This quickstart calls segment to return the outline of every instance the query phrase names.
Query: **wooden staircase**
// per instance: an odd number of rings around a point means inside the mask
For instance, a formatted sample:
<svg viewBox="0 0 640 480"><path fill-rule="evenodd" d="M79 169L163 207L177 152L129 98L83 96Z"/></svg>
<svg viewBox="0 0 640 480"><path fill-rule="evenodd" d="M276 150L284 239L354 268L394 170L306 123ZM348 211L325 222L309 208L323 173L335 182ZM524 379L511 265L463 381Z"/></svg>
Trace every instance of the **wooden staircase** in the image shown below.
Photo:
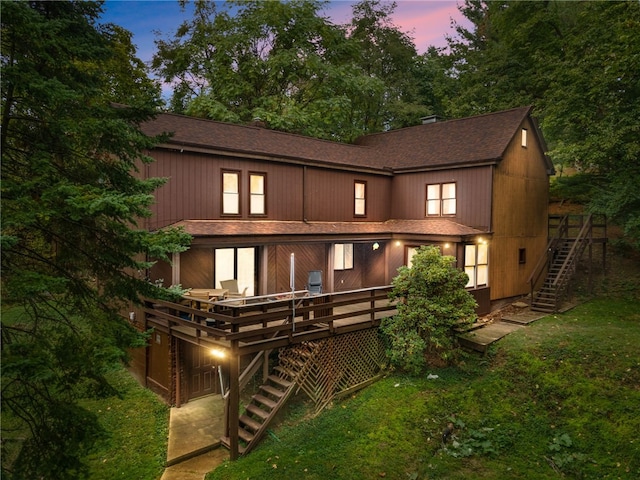
<svg viewBox="0 0 640 480"><path fill-rule="evenodd" d="M567 297L579 261L586 247L592 240L591 234L592 218L588 216L575 237L569 235L569 225L560 224L555 237L551 239L547 247L546 253L536 269L540 270L538 277L530 276L531 290L531 310L550 313L558 311ZM538 291L534 293L534 286L543 270L540 265L547 267L545 279Z"/></svg>
<svg viewBox="0 0 640 480"><path fill-rule="evenodd" d="M249 452L260 440L266 432L270 423L294 392L297 386L296 379L303 376L308 364L307 360L311 357L314 347L313 342L305 342L289 350L296 352L284 361L280 359L279 365L275 367L272 374L268 376L265 383L258 388L258 393L252 396L251 401L245 407L244 413L239 416L239 454L243 455ZM230 437L222 437L221 441L224 446L230 449Z"/></svg>

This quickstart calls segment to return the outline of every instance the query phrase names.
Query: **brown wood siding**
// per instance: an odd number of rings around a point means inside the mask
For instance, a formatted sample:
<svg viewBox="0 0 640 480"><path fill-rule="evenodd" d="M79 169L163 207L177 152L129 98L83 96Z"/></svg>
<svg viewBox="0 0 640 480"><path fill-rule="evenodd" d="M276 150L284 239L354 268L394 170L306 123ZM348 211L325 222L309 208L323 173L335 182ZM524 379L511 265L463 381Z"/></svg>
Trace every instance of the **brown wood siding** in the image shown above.
<svg viewBox="0 0 640 480"><path fill-rule="evenodd" d="M161 280L164 287L169 287L172 283L172 268L170 264L164 261L157 261L151 268L149 274L150 280L155 282Z"/></svg>
<svg viewBox="0 0 640 480"><path fill-rule="evenodd" d="M149 341L148 356L148 376L154 383L163 388L168 390L170 386L169 383L169 369L170 365L169 358L170 350L168 334L156 330L151 333L151 337Z"/></svg>
<svg viewBox="0 0 640 480"><path fill-rule="evenodd" d="M453 170L400 174L394 177L392 190L393 200L391 214L392 218L405 219L426 219L426 188L427 184L456 183L456 215L452 217L447 217L458 223L474 227L483 230L489 228L491 215L491 167L475 167Z"/></svg>
<svg viewBox="0 0 640 480"><path fill-rule="evenodd" d="M292 252L295 256L295 290L304 290L308 279L308 272L312 270L323 270L323 286L327 286L327 274L326 269L327 261L326 244L312 244L308 245L292 244L290 245L278 245L270 248L269 263L269 271L273 270L273 276L269 274L269 278L275 278L275 284L269 284L269 293L274 293L290 291L289 283L290 279L290 258ZM271 253L273 251L273 258Z"/></svg>
<svg viewBox="0 0 640 480"><path fill-rule="evenodd" d="M230 218L221 212L221 176L223 170L239 171L240 175L240 215L231 218L261 218L275 220L302 220L303 214L302 194L303 190L303 166L289 165L192 153L180 153L179 151L158 149L151 152L156 161L145 167L147 176L167 178L167 183L155 192L156 202L152 209L154 215L148 228L157 228L187 219L213 219ZM266 174L266 216L256 216L249 215L249 174L257 172Z"/></svg>
<svg viewBox="0 0 640 480"><path fill-rule="evenodd" d="M385 276L385 252L390 244L385 242L378 242L379 248L374 251L371 243L364 244L363 261L363 282L362 286L365 288L389 284L387 283Z"/></svg>
<svg viewBox="0 0 640 480"><path fill-rule="evenodd" d="M183 288L215 288L214 281L214 250L211 248L192 248L180 254L180 283Z"/></svg>
<svg viewBox="0 0 640 480"><path fill-rule="evenodd" d="M517 296L529 293L527 279L539 258L544 252L547 241L547 231L549 180L541 149L533 140L533 135L529 135L529 144L526 149L521 146L519 129L509 146L501 163L494 170L494 195L492 221L493 236L490 245L490 283L492 300ZM519 252L522 248L526 249L526 264L519 264ZM530 132L534 131L533 126L527 123L523 126Z"/></svg>
<svg viewBox="0 0 640 480"><path fill-rule="evenodd" d="M368 175L359 173L325 170L314 168L308 168L306 178L306 219L310 221L384 221L389 219L390 209L390 196L391 178L384 176ZM366 182L366 216L354 216L354 184L356 180Z"/></svg>

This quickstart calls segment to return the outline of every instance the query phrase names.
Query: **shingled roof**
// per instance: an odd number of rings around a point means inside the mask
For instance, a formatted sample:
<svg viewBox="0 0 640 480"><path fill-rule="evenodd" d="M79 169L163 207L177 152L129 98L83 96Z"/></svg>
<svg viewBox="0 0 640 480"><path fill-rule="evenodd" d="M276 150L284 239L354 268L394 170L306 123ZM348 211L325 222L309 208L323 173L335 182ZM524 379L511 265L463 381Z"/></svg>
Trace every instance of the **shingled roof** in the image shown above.
<svg viewBox="0 0 640 480"><path fill-rule="evenodd" d="M185 232L195 237L202 236L209 237L283 235L305 236L309 235L315 238L320 235L380 235L407 234L430 235L457 237L471 236L488 233L445 219L399 220L395 219L383 222L319 222L250 220L186 220L175 223L171 226L184 228Z"/></svg>
<svg viewBox="0 0 640 480"><path fill-rule="evenodd" d="M249 158L262 158L266 160L311 164L320 164L347 167L378 168L370 158L372 148L356 145L352 145L271 130L263 127L239 125L174 114L159 114L156 119L142 125L143 132L150 136L171 133L171 138L164 146L239 155Z"/></svg>
<svg viewBox="0 0 640 480"><path fill-rule="evenodd" d="M374 147L378 155L386 159L388 166L395 170L429 167L433 168L465 165L500 161L508 145L530 112L532 107L523 107L510 110L454 120L432 123L365 136L359 139L358 144Z"/></svg>
<svg viewBox="0 0 640 480"><path fill-rule="evenodd" d="M522 107L505 111L405 128L361 137L355 145L323 140L271 130L262 127L238 125L179 115L163 113L154 120L141 125L145 134L152 136L171 132L172 136L164 147L211 152L292 163L318 164L340 168L372 169L386 174L407 169L427 169L470 165L499 161L509 143L531 111L531 107Z"/></svg>

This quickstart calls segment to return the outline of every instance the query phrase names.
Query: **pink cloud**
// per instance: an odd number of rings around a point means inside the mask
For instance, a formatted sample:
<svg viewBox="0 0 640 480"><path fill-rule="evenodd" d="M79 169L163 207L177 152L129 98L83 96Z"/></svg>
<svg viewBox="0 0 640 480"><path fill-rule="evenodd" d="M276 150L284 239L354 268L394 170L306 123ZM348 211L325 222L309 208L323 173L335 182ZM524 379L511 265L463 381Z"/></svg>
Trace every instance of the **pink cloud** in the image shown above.
<svg viewBox="0 0 640 480"><path fill-rule="evenodd" d="M392 18L394 24L398 26L402 31L410 35L413 40L419 53L425 52L429 46L446 47L445 34L451 35L455 33L451 25L451 18L464 25L469 25L467 21L457 8L458 2L454 0L399 0ZM354 1L331 1L325 10L325 14L338 24L347 23L351 18L351 11Z"/></svg>

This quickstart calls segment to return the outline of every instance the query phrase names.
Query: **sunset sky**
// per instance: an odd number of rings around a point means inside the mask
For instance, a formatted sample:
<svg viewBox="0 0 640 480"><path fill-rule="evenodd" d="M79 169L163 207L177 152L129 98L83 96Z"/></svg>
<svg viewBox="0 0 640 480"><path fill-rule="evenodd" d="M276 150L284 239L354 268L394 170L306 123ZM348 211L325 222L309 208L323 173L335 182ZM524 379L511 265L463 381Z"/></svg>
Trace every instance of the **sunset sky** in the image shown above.
<svg viewBox="0 0 640 480"><path fill-rule="evenodd" d="M137 56L146 62L151 60L155 50L154 41L157 37L156 32L163 38L170 38L183 20L190 18L190 13L182 12L176 0L148 0L144 1L132 0L110 0L105 3L102 21L115 23L134 33L133 42L137 47ZM445 34L454 34L451 24L452 19L463 24L468 24L457 8L457 0L397 0L397 7L393 16L393 22L412 37L419 52L424 53L430 45L441 47L446 45ZM325 12L336 24L345 23L351 18L351 5L356 2L335 0L330 2Z"/></svg>

